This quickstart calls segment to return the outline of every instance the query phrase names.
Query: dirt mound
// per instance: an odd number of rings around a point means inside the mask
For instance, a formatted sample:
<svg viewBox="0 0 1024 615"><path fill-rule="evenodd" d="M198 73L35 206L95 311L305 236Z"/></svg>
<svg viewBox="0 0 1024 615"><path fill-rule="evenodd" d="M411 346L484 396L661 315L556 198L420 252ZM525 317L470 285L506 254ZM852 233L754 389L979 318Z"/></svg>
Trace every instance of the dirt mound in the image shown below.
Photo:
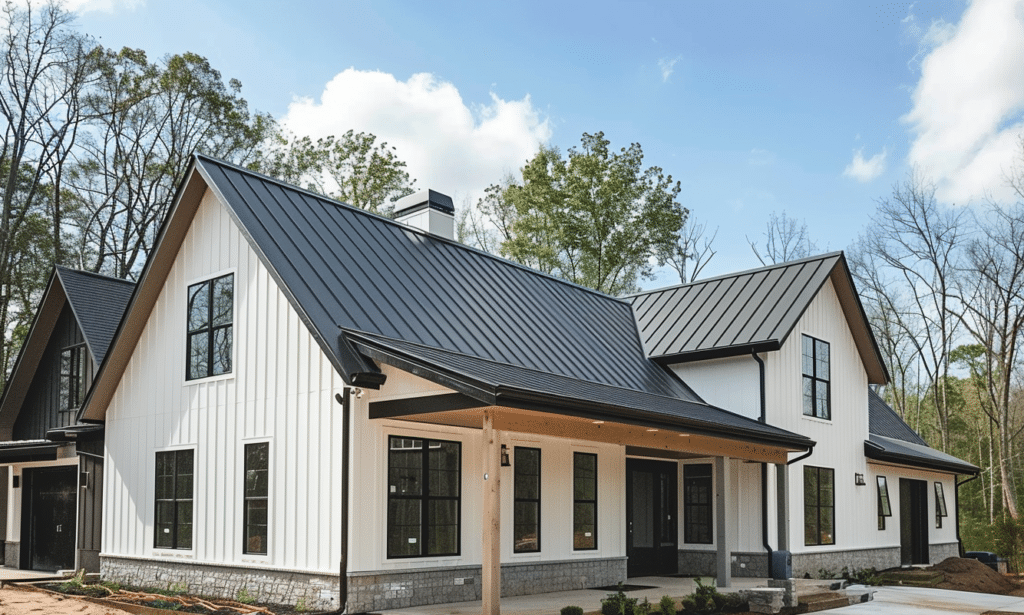
<svg viewBox="0 0 1024 615"><path fill-rule="evenodd" d="M996 594L1008 594L1020 588L1018 584L993 570L986 565L974 559L959 558L951 557L928 569L942 572L946 579L936 587L943 589Z"/></svg>

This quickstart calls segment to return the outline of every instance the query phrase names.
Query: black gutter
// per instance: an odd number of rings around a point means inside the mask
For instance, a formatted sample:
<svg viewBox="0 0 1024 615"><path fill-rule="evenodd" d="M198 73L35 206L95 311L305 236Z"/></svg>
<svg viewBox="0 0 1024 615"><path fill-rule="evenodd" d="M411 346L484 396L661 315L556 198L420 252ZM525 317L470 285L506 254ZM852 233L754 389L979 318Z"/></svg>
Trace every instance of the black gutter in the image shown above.
<svg viewBox="0 0 1024 615"><path fill-rule="evenodd" d="M959 552L959 557L964 558L965 550L962 542L961 533L961 525L960 521L961 517L959 491L961 486L978 478L981 474L976 474L963 481L955 483L954 496L957 516L956 517L956 534Z"/></svg>
<svg viewBox="0 0 1024 615"><path fill-rule="evenodd" d="M344 394L336 394L335 399L342 405L342 437L343 441L341 479L341 513L340 536L341 548L339 589L339 608L338 613L344 613L347 608L347 591L348 587L347 570L348 566L349 506L350 443L350 419L352 388L345 387Z"/></svg>
<svg viewBox="0 0 1024 615"><path fill-rule="evenodd" d="M894 463L900 465L915 467L955 474L978 474L978 469L968 465L963 465L936 460L925 459L921 457L884 450L880 445L869 441L865 441L865 456L872 460Z"/></svg>
<svg viewBox="0 0 1024 615"><path fill-rule="evenodd" d="M773 549L769 543L768 532L768 496L767 492L768 478L768 462L761 462L761 497L762 535L763 546L768 556L767 569L769 578L774 578L773 563ZM758 364L760 388L760 415L758 420L762 423L766 423L766 395L765 372L765 364L755 351L750 354Z"/></svg>

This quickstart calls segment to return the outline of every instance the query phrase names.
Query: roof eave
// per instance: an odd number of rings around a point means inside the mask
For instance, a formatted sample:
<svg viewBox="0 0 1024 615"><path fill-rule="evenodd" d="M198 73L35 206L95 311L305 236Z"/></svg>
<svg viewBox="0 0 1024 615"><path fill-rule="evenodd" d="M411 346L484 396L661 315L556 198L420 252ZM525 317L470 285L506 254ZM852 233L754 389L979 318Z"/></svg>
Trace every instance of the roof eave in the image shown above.
<svg viewBox="0 0 1024 615"><path fill-rule="evenodd" d="M969 464L960 464L938 460L929 460L916 456L908 455L886 450L870 441L864 441L864 453L867 458L890 463L956 474L975 475L979 473L981 469Z"/></svg>
<svg viewBox="0 0 1024 615"><path fill-rule="evenodd" d="M752 353L758 353L776 351L781 348L781 342L777 340L766 340L753 343L731 346L727 346L649 357L661 365L669 365L675 363L683 363L715 359L750 355Z"/></svg>

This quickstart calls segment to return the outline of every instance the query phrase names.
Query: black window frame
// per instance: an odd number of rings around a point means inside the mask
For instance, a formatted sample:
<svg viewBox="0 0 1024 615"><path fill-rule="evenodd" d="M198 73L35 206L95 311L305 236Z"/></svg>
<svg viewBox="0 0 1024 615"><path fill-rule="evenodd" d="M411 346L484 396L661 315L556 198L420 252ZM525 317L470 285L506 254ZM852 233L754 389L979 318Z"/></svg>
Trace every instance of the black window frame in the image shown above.
<svg viewBox="0 0 1024 615"><path fill-rule="evenodd" d="M886 530L886 523L885 519L892 516L891 507L891 502L888 491L886 477L880 475L876 477L878 511L878 530Z"/></svg>
<svg viewBox="0 0 1024 615"><path fill-rule="evenodd" d="M944 494L944 489L941 482L936 481L934 482L935 504L935 528L942 528L942 518L948 516Z"/></svg>
<svg viewBox="0 0 1024 615"><path fill-rule="evenodd" d="M80 408L86 391L86 343L80 343L63 348L60 353L58 369L59 375L58 411L65 413L74 412Z"/></svg>
<svg viewBox="0 0 1024 615"><path fill-rule="evenodd" d="M801 358L803 415L824 420L831 420L831 352L830 343L802 333ZM822 348L826 349L827 357L824 363L828 372L823 378L819 372L818 365L819 361L818 356ZM822 387L825 387L824 403L825 401L824 416L817 404L819 392ZM808 373L805 363L807 358L811 361L811 373ZM808 341L810 344L811 355L806 353ZM810 384L810 395L807 394L807 384Z"/></svg>
<svg viewBox="0 0 1024 615"><path fill-rule="evenodd" d="M155 503L154 514L154 548L161 549L190 550L194 549L195 519L194 501L195 493L195 448L157 451L155 457L155 476L156 482L154 496ZM169 522L161 517L162 504L169 504L173 517L169 520L171 538L170 545L160 544L161 526ZM171 476L170 492L173 497L161 499L159 484L162 476ZM187 505L189 512L187 523L189 530L186 545L184 536L178 533L183 522L178 513ZM161 457L173 456L173 474L161 475ZM185 476L189 477L190 490L187 497L179 496L179 482ZM179 473L179 460L186 455L190 458L191 474Z"/></svg>
<svg viewBox="0 0 1024 615"><path fill-rule="evenodd" d="M513 470L513 553L535 553L541 551L541 506L542 488L541 484L542 468L542 456L540 448L515 446L513 453L514 457ZM522 542L517 537L521 528L530 525L522 522L519 517L520 504L535 506L535 515L536 523L533 528L535 548L526 548L522 546L531 543ZM520 488L520 476L524 477L531 476L536 479L536 497L525 497ZM519 470L524 464L520 464L520 453L524 455L536 454L536 474L528 474Z"/></svg>
<svg viewBox="0 0 1024 615"><path fill-rule="evenodd" d="M598 457L596 453L590 453L574 451L573 460L573 551L586 551L597 550L599 545L598 490L599 485L598 476ZM577 512L580 506L592 507L592 542L592 546L578 546L577 531L582 525L577 516ZM578 461L583 458L593 458L593 477L580 476L578 470L582 467ZM581 497L577 482L583 480L589 480L593 482L593 499Z"/></svg>
<svg viewBox="0 0 1024 615"><path fill-rule="evenodd" d="M242 550L244 554L255 555L268 555L269 527L270 441L265 441L246 443L243 448L243 543ZM257 447L265 448L263 459L267 465L262 468L251 468L249 451ZM264 518L262 523L252 523L252 513L259 508L253 508L259 502L263 502L263 510ZM253 533L253 527L263 527L262 536ZM254 538L262 538L257 548L252 548ZM265 473L263 481L259 481L258 472ZM255 482L254 489L249 488Z"/></svg>
<svg viewBox="0 0 1024 615"><path fill-rule="evenodd" d="M429 557L445 557L461 555L461 531L462 455L462 442L426 438L415 436L389 435L387 440L388 444L388 457L386 482L390 483L392 472L392 442L397 440L408 441L420 441L422 456L421 475L423 483L419 494L404 494L387 488L388 497L386 517L386 555L388 559L411 559ZM418 541L420 552L415 554L394 554L391 547L392 525L392 500L417 500L421 503L420 510L420 532ZM430 490L430 452L432 443L443 445L455 445L458 453L455 466L457 494L453 496L431 495ZM430 502L454 501L456 514L455 549L451 552L429 552L430 542Z"/></svg>
<svg viewBox="0 0 1024 615"><path fill-rule="evenodd" d="M804 466L804 532L805 546L823 546L836 544L835 510L835 469L813 466ZM828 483L831 487L831 504L822 504L822 479L823 475L828 476ZM822 540L822 516L823 512L829 516L831 532L829 542ZM807 488L809 474L815 474L816 493L811 494ZM813 521L814 527L813 535L818 538L813 542L808 540L810 525Z"/></svg>
<svg viewBox="0 0 1024 615"><path fill-rule="evenodd" d="M683 464L683 482L684 544L714 544L714 519L713 508L714 500L713 467L711 463L701 464ZM697 488L702 488L707 501L692 501ZM704 519L694 519L694 513L698 513ZM706 527L706 537L699 528Z"/></svg>
<svg viewBox="0 0 1024 615"><path fill-rule="evenodd" d="M235 294L234 271L226 274L207 279L188 286L186 298L186 336L185 371L186 381L193 381L233 373L234 336L233 330L235 311L234 292ZM231 315L227 322L214 323L214 291L217 283L230 278L231 298ZM205 287L209 297L205 325L193 327L192 320L192 304L198 293ZM193 368L193 354L192 349L193 337L206 336L206 370L197 374ZM222 360L226 359L227 367L224 371L216 371L215 351L217 334L227 330L229 338L226 356L219 356Z"/></svg>

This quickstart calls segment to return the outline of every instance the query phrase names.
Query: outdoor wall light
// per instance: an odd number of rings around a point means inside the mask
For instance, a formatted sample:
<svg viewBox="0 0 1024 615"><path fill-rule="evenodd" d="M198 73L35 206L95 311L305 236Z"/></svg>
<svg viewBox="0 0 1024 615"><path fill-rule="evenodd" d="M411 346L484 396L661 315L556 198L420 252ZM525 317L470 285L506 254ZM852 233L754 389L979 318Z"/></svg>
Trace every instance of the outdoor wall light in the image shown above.
<svg viewBox="0 0 1024 615"><path fill-rule="evenodd" d="M510 467L511 464L507 447L505 444L502 444L500 454L500 463L501 467Z"/></svg>
<svg viewBox="0 0 1024 615"><path fill-rule="evenodd" d="M855 473L855 484L861 486L859 485L864 485L866 484L865 479L863 474L859 473Z"/></svg>

